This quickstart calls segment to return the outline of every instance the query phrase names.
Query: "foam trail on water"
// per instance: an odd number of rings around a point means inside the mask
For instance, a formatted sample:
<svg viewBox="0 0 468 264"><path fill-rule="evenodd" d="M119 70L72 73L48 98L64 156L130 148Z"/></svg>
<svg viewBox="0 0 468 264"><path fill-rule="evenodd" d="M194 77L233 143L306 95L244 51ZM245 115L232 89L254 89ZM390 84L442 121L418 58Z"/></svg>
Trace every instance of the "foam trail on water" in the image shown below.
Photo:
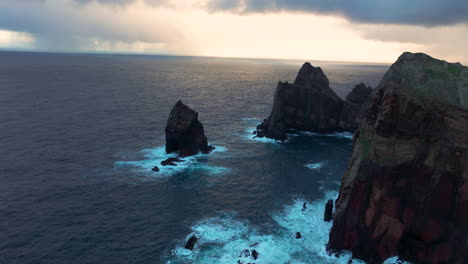
<svg viewBox="0 0 468 264"><path fill-rule="evenodd" d="M402 260L398 260L398 258L396 255L395 257L389 258L382 263L385 264L412 264L411 262L407 262Z"/></svg>
<svg viewBox="0 0 468 264"><path fill-rule="evenodd" d="M322 134L318 133L303 131L298 131L297 134L300 135L318 136L321 137L332 137L348 139L352 139L354 135L353 133L347 132L338 132L326 134Z"/></svg>
<svg viewBox="0 0 468 264"><path fill-rule="evenodd" d="M141 173L145 175L156 177L166 177L182 172L198 170L202 170L210 174L217 174L225 172L230 169L217 166L211 166L202 161L204 159L208 157L216 157L215 153L224 152L228 150L226 147L219 146L215 146L215 149L209 154L198 154L193 156L181 158L185 162L181 162L176 166L161 166L161 161L171 158L177 157L177 153L166 153L164 145L156 148L144 149L140 151L143 155L144 159L135 161L117 161L114 165L115 168L132 168L133 171ZM159 172L152 172L151 168L157 165L160 170Z"/></svg>
<svg viewBox="0 0 468 264"><path fill-rule="evenodd" d="M245 220L237 218L235 214L223 214L217 217L205 219L192 226L192 231L171 253L166 260L166 264L185 263L213 264L226 263L245 263L268 264L273 263L277 264L288 263L319 263L332 264L348 263L352 255L348 252L343 253L339 258L327 254L325 246L332 223L323 221L324 206L327 200L336 198L337 192L328 192L323 199L311 203L299 198L272 215L275 224L267 229L259 228ZM193 251L183 248L185 242L192 234L199 238ZM258 259L254 260L251 254L254 249L259 253ZM300 232L302 237L296 240L296 232ZM352 263L365 263L354 259ZM307 208L303 210L303 203L307 203Z"/></svg>
<svg viewBox="0 0 468 264"><path fill-rule="evenodd" d="M327 162L321 161L323 162L316 162L308 164L307 164L304 166L310 169L315 170L322 168L325 164Z"/></svg>
<svg viewBox="0 0 468 264"><path fill-rule="evenodd" d="M248 123L249 126L243 131L242 136L244 139L254 141L265 143L281 143L289 141L287 140L283 142L268 138L265 137L261 138L255 136L254 131L256 131L256 126L261 123L261 120L256 118L246 118L242 118L244 122ZM334 132L336 133L323 134L305 131L294 131L289 133L288 132L288 137L308 136L331 137L349 139L353 138L354 134L349 132Z"/></svg>

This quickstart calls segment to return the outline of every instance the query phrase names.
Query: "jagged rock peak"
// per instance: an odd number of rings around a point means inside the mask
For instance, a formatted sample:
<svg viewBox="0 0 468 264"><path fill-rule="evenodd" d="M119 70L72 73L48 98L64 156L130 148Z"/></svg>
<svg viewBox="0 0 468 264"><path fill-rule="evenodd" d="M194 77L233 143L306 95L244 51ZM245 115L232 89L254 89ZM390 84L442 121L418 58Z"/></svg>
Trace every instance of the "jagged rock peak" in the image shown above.
<svg viewBox="0 0 468 264"><path fill-rule="evenodd" d="M308 83L312 82L316 82L322 85L327 86L329 85L329 81L328 79L320 67L316 67L312 66L309 62L305 62L299 71L294 83L296 85L306 86Z"/></svg>
<svg viewBox="0 0 468 264"><path fill-rule="evenodd" d="M368 86L361 82L362 83L357 84L353 89L347 96L345 101L352 103L354 103L361 104L365 102L372 92L372 87Z"/></svg>

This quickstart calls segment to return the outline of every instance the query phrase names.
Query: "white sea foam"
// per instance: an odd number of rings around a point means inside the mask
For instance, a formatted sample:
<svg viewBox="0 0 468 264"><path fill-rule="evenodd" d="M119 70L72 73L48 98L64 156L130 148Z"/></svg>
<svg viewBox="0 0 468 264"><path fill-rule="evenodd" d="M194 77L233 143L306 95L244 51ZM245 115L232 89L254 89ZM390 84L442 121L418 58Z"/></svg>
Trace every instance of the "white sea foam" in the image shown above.
<svg viewBox="0 0 468 264"><path fill-rule="evenodd" d="M259 142L264 143L271 143L278 144L286 142L287 141L279 141L265 137L257 137L254 133L255 130L256 132L256 126L261 123L261 119L255 118L245 117L241 119L246 123L247 127L242 131L241 136L242 138L246 140Z"/></svg>
<svg viewBox="0 0 468 264"><path fill-rule="evenodd" d="M244 130L243 138L247 140L255 141L265 143L275 143L275 144L287 142L287 140L285 141L280 141L265 137L258 137L254 134L252 133L257 130L256 129L255 127L249 127Z"/></svg>
<svg viewBox="0 0 468 264"><path fill-rule="evenodd" d="M306 167L313 170L317 170L323 167L326 163L327 162L323 161L321 162L316 162L304 165L306 166L304 167Z"/></svg>
<svg viewBox="0 0 468 264"><path fill-rule="evenodd" d="M328 192L323 199L311 203L299 198L272 215L275 224L267 229L262 229L231 214L224 214L217 217L209 218L201 221L192 226L192 232L172 251L166 264L185 263L215 264L224 263L247 263L268 264L273 263L277 264L288 263L319 263L332 264L347 263L351 257L350 252L345 252L338 258L327 254L325 246L332 223L323 221L323 213L325 201L336 198L337 192ZM193 251L184 249L183 244L192 234L199 238ZM254 261L253 256L242 256L241 252L247 249L251 252L255 249L259 254L258 259ZM302 239L295 238L296 232L301 232ZM303 210L303 203L307 203L307 209ZM354 259L352 263L364 263Z"/></svg>
<svg viewBox="0 0 468 264"><path fill-rule="evenodd" d="M403 260L398 261L398 257L394 256L396 257L389 258L382 263L385 264L412 264L411 262L401 261Z"/></svg>
<svg viewBox="0 0 468 264"><path fill-rule="evenodd" d="M177 154L173 153L167 154L164 146L154 148L144 149L142 151L144 159L135 161L121 161L115 162L115 168L130 167L135 171L149 176L160 177L166 177L182 172L198 170L202 170L210 174L217 174L225 172L229 170L228 168L208 165L208 164L202 160L211 157L216 157L215 153L220 152L226 152L228 148L220 146L215 146L215 149L209 154L198 154L194 156L180 158L184 161L179 163L175 166L161 166L161 161L171 158L177 157ZM157 165L160 170L159 172L154 172L150 169Z"/></svg>
<svg viewBox="0 0 468 264"><path fill-rule="evenodd" d="M298 131L297 134L301 135L305 135L323 137L334 137L339 138L352 139L354 135L353 133L347 132L338 132L326 134L322 134L318 133L303 131Z"/></svg>
<svg viewBox="0 0 468 264"><path fill-rule="evenodd" d="M256 131L256 127L262 120L255 118L249 118L247 117L242 119L248 124L248 127L243 131L242 136L244 139L254 141L265 143L283 143L289 140L283 141L279 141L272 139L264 137L261 138L256 136L253 131ZM288 133L288 137L307 136L330 137L349 139L353 138L354 134L349 132L340 132L325 134L316 133L304 131L293 131L295 132Z"/></svg>

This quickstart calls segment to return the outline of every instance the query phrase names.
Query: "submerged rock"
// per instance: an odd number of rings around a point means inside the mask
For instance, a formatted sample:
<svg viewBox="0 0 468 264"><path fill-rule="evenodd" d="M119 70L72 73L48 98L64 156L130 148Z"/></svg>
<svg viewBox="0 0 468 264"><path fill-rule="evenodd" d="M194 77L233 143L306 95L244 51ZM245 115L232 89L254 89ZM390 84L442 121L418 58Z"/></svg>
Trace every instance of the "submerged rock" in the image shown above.
<svg viewBox="0 0 468 264"><path fill-rule="evenodd" d="M161 171L160 170L157 166L154 166L152 169L152 171L157 172Z"/></svg>
<svg viewBox="0 0 468 264"><path fill-rule="evenodd" d="M194 235L190 237L186 243L185 247L186 248L184 249L193 250L196 242L197 242L198 238Z"/></svg>
<svg viewBox="0 0 468 264"><path fill-rule="evenodd" d="M348 131L353 132L357 127L355 123L358 112L364 103L362 101L369 97L368 91L368 87L362 84L356 86L352 93L348 96L346 105L335 93L329 86L329 81L323 72L321 68L312 66L310 63L306 62L300 70L293 84L279 82L274 97L273 108L269 117L257 126L257 137L266 137L278 140L283 140L287 139L287 133L290 129L320 133L326 133ZM345 104L347 113L342 113L344 104Z"/></svg>
<svg viewBox="0 0 468 264"><path fill-rule="evenodd" d="M255 249L252 251L252 256L254 259L255 260L258 258L259 254Z"/></svg>
<svg viewBox="0 0 468 264"><path fill-rule="evenodd" d="M296 234L295 238L297 239L301 239L302 237L301 233L300 232L296 232Z"/></svg>
<svg viewBox="0 0 468 264"><path fill-rule="evenodd" d="M386 258L398 255L404 259L416 263L466 263L468 256L468 68L458 63L448 63L421 53L403 53L386 73L373 96L354 140L353 152L346 172L342 180L328 246L329 250L351 250L354 256L371 264L380 263Z"/></svg>
<svg viewBox="0 0 468 264"><path fill-rule="evenodd" d="M161 161L161 165L164 166L177 166L177 162L178 163L185 161L178 158L169 158L163 161Z"/></svg>
<svg viewBox="0 0 468 264"><path fill-rule="evenodd" d="M209 153L214 147L208 145L208 141L205 135L203 126L198 119L198 113L188 107L179 100L174 106L171 111L165 128L166 138L166 152L169 153L178 152L181 157L194 155L200 152L205 153Z"/></svg>
<svg viewBox="0 0 468 264"><path fill-rule="evenodd" d="M324 221L328 222L332 220L333 216L333 200L329 199L331 200L328 200L325 207L324 216Z"/></svg>
<svg viewBox="0 0 468 264"><path fill-rule="evenodd" d="M244 250L240 253L239 257L241 257L245 258L250 257L250 250L246 249Z"/></svg>

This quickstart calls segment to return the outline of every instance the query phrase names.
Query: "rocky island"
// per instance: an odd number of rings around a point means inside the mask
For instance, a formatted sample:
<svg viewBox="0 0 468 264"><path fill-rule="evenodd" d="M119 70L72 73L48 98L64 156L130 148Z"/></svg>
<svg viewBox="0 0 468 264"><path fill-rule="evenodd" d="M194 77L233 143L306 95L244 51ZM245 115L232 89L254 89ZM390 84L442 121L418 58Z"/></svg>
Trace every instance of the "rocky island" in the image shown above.
<svg viewBox="0 0 468 264"><path fill-rule="evenodd" d="M204 133L204 129L202 124L198 119L198 113L190 108L179 100L173 107L170 113L166 124L165 131L166 146L165 147L167 153L178 153L177 157L169 158L161 162L161 166L177 166L177 163L184 162L181 158L195 155L199 153L207 154L211 152L215 147L208 145L208 140ZM158 172L159 168L156 166L151 170Z"/></svg>
<svg viewBox="0 0 468 264"><path fill-rule="evenodd" d="M309 62L305 62L301 68L293 84L279 82L274 97L273 107L270 116L257 126L256 137L266 137L278 140L285 140L287 137L287 132L292 129L320 133L327 133L347 131L354 132L357 127L357 117L362 107L371 95L372 89L361 83L357 85L347 97L345 102L330 88L328 79L321 68L312 66Z"/></svg>
<svg viewBox="0 0 468 264"><path fill-rule="evenodd" d="M346 172L342 180L339 195L335 205L334 221L327 247L331 253L350 249L354 256L371 264L380 263L386 258L398 255L404 259L416 263L448 263L463 264L468 260L468 67L435 59L425 54L408 52L401 55L384 76L370 102L353 140L353 152Z"/></svg>
<svg viewBox="0 0 468 264"><path fill-rule="evenodd" d="M166 152L168 153L179 152L179 156L183 157L195 155L200 152L206 154L210 152L214 147L208 145L208 140L204 133L204 129L202 124L198 119L198 113L190 108L179 100L174 106L171 111L165 128L166 140Z"/></svg>

